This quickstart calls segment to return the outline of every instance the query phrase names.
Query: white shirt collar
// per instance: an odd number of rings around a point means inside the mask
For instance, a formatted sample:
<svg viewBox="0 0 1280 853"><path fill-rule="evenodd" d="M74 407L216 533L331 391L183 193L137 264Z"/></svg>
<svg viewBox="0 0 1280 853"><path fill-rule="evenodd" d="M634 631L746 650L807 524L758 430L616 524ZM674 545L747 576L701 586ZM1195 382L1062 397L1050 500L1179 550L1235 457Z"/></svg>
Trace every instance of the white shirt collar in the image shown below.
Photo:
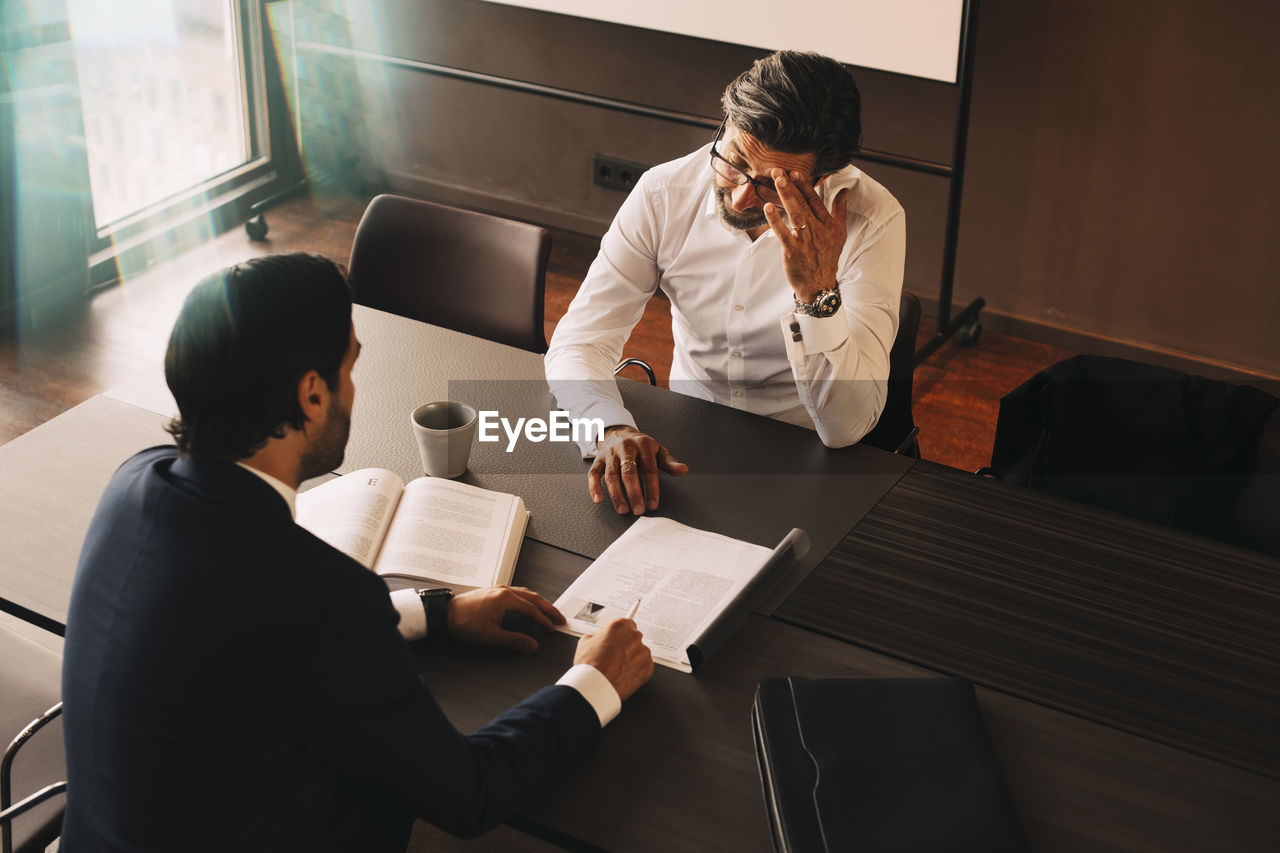
<svg viewBox="0 0 1280 853"><path fill-rule="evenodd" d="M296 520L296 499L297 491L278 479L260 470L237 460L235 464L257 476L273 488L285 501L289 508L292 517Z"/></svg>
<svg viewBox="0 0 1280 853"><path fill-rule="evenodd" d="M706 195L706 201L703 212L704 217L719 217L715 195L715 185L714 178L712 178L708 187Z"/></svg>

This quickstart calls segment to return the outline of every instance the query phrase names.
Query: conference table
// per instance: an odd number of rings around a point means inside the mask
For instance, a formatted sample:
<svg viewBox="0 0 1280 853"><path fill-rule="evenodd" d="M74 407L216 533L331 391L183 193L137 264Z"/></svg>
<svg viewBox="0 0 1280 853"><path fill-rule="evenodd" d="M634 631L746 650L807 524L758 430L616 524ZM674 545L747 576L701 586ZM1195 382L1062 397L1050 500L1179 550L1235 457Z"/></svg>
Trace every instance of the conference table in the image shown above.
<svg viewBox="0 0 1280 853"><path fill-rule="evenodd" d="M772 675L909 677L966 676L977 684L980 705L1033 850L1270 850L1280 829L1280 630L1280 560L870 448L826 449L811 431L626 380L618 384L637 421L691 466L689 476L663 479L660 515L770 547L795 526L808 532L812 549L696 677L661 667L566 778L525 807L511 825L549 845L622 851L771 849L752 743L749 712L757 683ZM114 468L134 451L167 440L162 427L174 408L157 371L87 402L0 447L0 601L5 609L56 632L65 621L76 556L96 500ZM448 398L515 417L547 417L554 408L537 355L358 306L354 325L364 347L353 374L357 392L343 472L377 466L409 479L422 475L408 415L419 403ZM532 514L514 580L553 599L634 520L586 497L586 466L575 444L522 441L509 454L505 440L475 444L465 482L522 496ZM572 662L573 639L551 634L533 657L475 648L414 646L424 678L456 726L471 729L555 678Z"/></svg>

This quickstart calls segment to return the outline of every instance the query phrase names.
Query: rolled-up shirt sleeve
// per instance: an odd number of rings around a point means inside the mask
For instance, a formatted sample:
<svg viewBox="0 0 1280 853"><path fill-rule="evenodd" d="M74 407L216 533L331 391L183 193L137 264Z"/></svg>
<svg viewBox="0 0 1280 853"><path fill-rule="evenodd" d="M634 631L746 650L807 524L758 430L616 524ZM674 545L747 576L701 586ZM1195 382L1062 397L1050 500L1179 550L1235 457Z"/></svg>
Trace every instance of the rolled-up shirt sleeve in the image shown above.
<svg viewBox="0 0 1280 853"><path fill-rule="evenodd" d="M905 257L905 217L900 210L875 229L851 216L850 228L864 232L847 241L838 280L843 303L841 313L829 318L819 318L792 311L778 318L799 397L822 441L829 447L840 447L855 443L874 427L885 405L890 352L897 330Z"/></svg>

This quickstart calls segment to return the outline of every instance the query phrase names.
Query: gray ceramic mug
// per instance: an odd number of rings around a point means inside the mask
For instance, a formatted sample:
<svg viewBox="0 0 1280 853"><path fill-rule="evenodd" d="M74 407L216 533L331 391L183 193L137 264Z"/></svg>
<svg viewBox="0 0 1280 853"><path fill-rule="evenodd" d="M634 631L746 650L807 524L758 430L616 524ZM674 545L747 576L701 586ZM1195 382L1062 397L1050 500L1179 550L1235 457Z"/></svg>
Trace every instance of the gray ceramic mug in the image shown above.
<svg viewBox="0 0 1280 853"><path fill-rule="evenodd" d="M421 405L412 412L411 421L425 473L434 477L455 478L462 475L466 470L477 427L477 412L473 407L460 403L448 401L438 401Z"/></svg>

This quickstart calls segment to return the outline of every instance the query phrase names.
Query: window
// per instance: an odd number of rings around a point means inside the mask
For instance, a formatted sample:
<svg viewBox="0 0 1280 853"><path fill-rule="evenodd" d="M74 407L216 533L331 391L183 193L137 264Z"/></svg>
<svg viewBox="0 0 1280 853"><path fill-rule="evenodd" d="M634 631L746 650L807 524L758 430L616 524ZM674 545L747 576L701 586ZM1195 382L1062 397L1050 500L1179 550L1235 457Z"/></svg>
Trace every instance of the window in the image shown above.
<svg viewBox="0 0 1280 853"><path fill-rule="evenodd" d="M272 42L264 36L264 0L41 0L17 3L0 0L0 41L6 48L0 81L0 165L13 179L0 182L0 256L10 260L0 265L0 326L17 319L21 327L39 328L55 315L50 309L197 244L252 217L252 206L301 183L302 172Z"/></svg>
<svg viewBox="0 0 1280 853"><path fill-rule="evenodd" d="M100 239L121 238L204 205L267 164L273 143L266 131L259 3L240 0L134 0L129 14L121 14L117 0L67 0L68 23L81 87L81 107L86 127L109 126L106 139L92 132L86 138L94 222ZM180 156L156 157L162 144ZM96 179L109 173L115 181Z"/></svg>

